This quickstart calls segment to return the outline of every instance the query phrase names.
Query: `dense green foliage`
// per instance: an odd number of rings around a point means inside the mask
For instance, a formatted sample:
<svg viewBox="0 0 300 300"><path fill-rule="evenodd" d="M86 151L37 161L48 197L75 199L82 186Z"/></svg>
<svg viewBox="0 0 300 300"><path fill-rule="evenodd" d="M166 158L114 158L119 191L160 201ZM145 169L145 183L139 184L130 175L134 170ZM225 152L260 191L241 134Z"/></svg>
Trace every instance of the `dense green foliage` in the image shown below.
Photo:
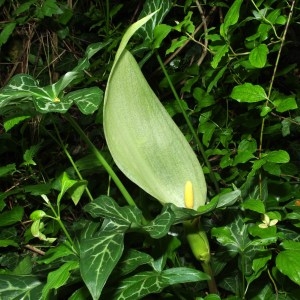
<svg viewBox="0 0 300 300"><path fill-rule="evenodd" d="M0 58L0 299L11 299L191 299L298 299L300 292L300 240L299 236L300 218L300 87L299 2L273 0L173 1L169 0L121 1L0 0L1 15ZM127 46L138 62L148 82L195 152L203 168L208 189L207 204L196 211L177 207L170 203L164 206L126 178L115 165L107 145L103 128L103 98L118 47L129 25L153 12L157 13L133 35ZM207 234L210 246L213 275L195 259L189 247L182 223L192 219L198 220L200 215L203 229Z"/></svg>

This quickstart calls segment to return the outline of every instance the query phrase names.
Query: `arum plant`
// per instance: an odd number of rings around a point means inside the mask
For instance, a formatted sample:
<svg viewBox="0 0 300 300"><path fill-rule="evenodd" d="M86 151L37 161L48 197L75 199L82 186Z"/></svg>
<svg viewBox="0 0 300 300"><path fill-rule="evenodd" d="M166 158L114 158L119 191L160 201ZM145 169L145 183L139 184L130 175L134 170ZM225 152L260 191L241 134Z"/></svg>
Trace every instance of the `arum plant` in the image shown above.
<svg viewBox="0 0 300 300"><path fill-rule="evenodd" d="M193 150L182 133L152 90L143 75L138 64L132 55L126 48L127 43L136 30L152 17L154 13L133 24L125 34L118 49L106 89L104 101L104 131L108 147L115 162L119 169L132 181L163 204L172 203L178 207L188 208L196 210L205 204L207 189L203 172L200 164ZM205 232L198 227L198 221L187 221L185 225L187 232L187 239L190 244L196 258L205 264L209 264L209 246Z"/></svg>

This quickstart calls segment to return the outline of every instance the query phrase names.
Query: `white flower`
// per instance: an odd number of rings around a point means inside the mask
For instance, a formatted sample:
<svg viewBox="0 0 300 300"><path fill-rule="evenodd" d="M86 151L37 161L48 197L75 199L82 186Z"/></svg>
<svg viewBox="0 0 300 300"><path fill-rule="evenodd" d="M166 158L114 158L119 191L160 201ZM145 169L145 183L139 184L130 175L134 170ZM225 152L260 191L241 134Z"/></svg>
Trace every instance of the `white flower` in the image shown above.
<svg viewBox="0 0 300 300"><path fill-rule="evenodd" d="M278 220L277 219L271 220L270 219L268 215L266 214L264 214L264 217L262 221L264 223L259 224L258 226L261 228L268 228L268 227L276 225L278 222Z"/></svg>

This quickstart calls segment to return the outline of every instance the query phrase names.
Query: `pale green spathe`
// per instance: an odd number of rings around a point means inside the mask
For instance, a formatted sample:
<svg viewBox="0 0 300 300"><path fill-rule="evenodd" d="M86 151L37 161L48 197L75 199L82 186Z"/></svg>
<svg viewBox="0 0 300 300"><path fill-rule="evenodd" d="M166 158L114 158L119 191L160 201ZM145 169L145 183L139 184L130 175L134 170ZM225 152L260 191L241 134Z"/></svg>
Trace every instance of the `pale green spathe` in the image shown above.
<svg viewBox="0 0 300 300"><path fill-rule="evenodd" d="M194 209L205 204L206 196L206 185L202 169L194 152L184 136L174 122L149 86L133 56L124 47L121 53L119 50L110 75L105 95L104 110L104 131L109 149L116 164L127 177L148 193L164 204L170 202L180 207L184 207L184 189L186 181L192 181L194 193Z"/></svg>

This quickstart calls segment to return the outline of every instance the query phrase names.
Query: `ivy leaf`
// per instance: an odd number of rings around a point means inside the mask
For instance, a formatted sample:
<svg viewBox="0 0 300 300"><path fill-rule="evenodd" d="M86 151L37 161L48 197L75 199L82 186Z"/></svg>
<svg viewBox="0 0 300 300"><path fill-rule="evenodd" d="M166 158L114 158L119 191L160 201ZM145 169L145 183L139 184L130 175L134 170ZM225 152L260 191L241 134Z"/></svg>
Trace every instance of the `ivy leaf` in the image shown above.
<svg viewBox="0 0 300 300"><path fill-rule="evenodd" d="M126 275L130 273L140 266L146 264L150 264L153 262L153 258L149 255L143 252L138 251L134 249L128 249L123 255L114 271L114 275L115 274L119 277Z"/></svg>
<svg viewBox="0 0 300 300"><path fill-rule="evenodd" d="M154 31L156 26L161 23L164 18L169 11L172 6L172 1L168 0L146 0L142 11L139 17L139 19L141 19L151 14L151 13L156 12L149 21L144 24L138 29L137 34L139 34L146 43L152 42L154 37Z"/></svg>
<svg viewBox="0 0 300 300"><path fill-rule="evenodd" d="M90 203L85 206L84 209L87 212L94 218L104 217L123 224L129 225L133 223L137 224L141 224L141 218L142 214L140 210L136 207L128 207L130 206L121 207L111 198L107 196L100 196Z"/></svg>
<svg viewBox="0 0 300 300"><path fill-rule="evenodd" d="M76 104L80 111L84 114L91 114L95 112L98 108L103 99L103 91L97 87L93 87L89 88L86 88L71 92L64 96L64 100L71 102L72 101Z"/></svg>
<svg viewBox="0 0 300 300"><path fill-rule="evenodd" d="M4 274L0 274L0 294L2 299L17 299L21 300L22 299L26 300L35 299L42 299L42 289L44 285L36 276L27 275L23 276Z"/></svg>
<svg viewBox="0 0 300 300"><path fill-rule="evenodd" d="M119 300L123 299L130 300L137 300L142 298L149 294L158 293L168 286L181 283L192 282L204 281L209 279L208 275L202 272L198 271L194 269L182 267L172 268L161 272L155 271L150 271L142 272L131 277L125 279L121 281L119 286L114 289L114 293L110 295L110 299L115 300Z"/></svg>
<svg viewBox="0 0 300 300"><path fill-rule="evenodd" d="M149 232L149 233L151 237L157 239L162 237L166 235L168 232L171 226L174 222L175 217L173 213L171 208L169 206L165 206L163 210L161 214L160 214L151 222L142 228Z"/></svg>
<svg viewBox="0 0 300 300"><path fill-rule="evenodd" d="M246 247L250 241L250 240L247 233L247 225L243 223L242 219L238 216L235 221L227 226L223 227L215 228L212 229L212 235L216 237L219 243L228 248L230 252L235 255L239 252L243 252Z"/></svg>
<svg viewBox="0 0 300 300"><path fill-rule="evenodd" d="M103 288L108 278L118 262L122 254L124 247L124 233L127 229L127 227L113 222L106 222L101 231L94 234L94 236L85 238L80 241L80 271L82 278L90 292L94 300L99 299Z"/></svg>
<svg viewBox="0 0 300 300"><path fill-rule="evenodd" d="M232 98L238 101L239 102L246 102L250 103L262 101L268 99L267 95L265 91L262 87L258 85L254 85L250 83L245 83L241 85L239 85L234 87L230 96Z"/></svg>

